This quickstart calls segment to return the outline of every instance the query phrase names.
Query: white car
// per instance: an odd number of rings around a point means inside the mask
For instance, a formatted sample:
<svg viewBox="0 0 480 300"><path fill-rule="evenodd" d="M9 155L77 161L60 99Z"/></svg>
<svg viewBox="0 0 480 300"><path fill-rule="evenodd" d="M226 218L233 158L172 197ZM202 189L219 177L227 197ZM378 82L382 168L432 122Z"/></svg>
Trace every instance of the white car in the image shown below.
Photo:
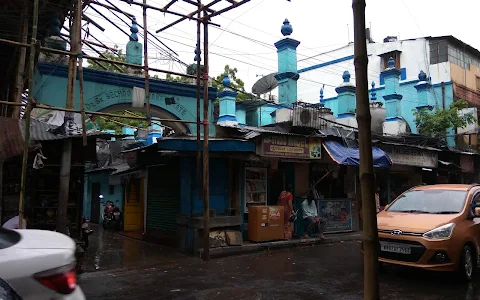
<svg viewBox="0 0 480 300"><path fill-rule="evenodd" d="M25 300L61 299L66 300L85 300L82 289L77 285L75 252L76 248L75 242L69 237L63 234L51 231L41 230L9 230L0 228L0 278L4 280Z"/></svg>

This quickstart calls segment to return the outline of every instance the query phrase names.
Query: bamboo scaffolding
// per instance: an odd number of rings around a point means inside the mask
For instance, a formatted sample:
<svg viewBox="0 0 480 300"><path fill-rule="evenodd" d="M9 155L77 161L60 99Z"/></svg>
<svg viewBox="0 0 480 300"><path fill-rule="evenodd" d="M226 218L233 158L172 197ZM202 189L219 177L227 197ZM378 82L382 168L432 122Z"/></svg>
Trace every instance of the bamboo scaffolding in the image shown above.
<svg viewBox="0 0 480 300"><path fill-rule="evenodd" d="M95 115L112 117L141 120L148 121L149 118L145 117L135 116L128 116L102 112L92 111L85 111L85 115ZM35 104L34 107L37 108L53 110L62 111L66 112L81 113L81 110L74 109L70 109L59 107L47 105L39 104ZM151 119L156 121L165 122L177 123L192 124L196 124L196 122L183 120L173 119L161 119L163 118L152 117ZM0 104L16 106L27 106L27 104L22 103L18 103L6 101L0 101Z"/></svg>
<svg viewBox="0 0 480 300"><path fill-rule="evenodd" d="M142 66L114 60L91 56L87 55L83 55L83 58L92 60L93 61L99 61L126 66L129 67L139 69L144 69L144 67ZM73 56L77 56L78 54L72 52L45 47L39 47L39 50L43 52L48 52L58 54ZM150 71L185 77L188 78L196 79L196 76L192 75L185 74L177 72L165 70L154 68L149 68ZM15 45L23 47L30 47L30 45L18 42L2 39L0 39L0 43L3 43Z"/></svg>
<svg viewBox="0 0 480 300"><path fill-rule="evenodd" d="M27 175L26 173L28 160L28 151L30 144L30 132L31 114L33 97L33 93L34 79L33 81L34 74L36 50L36 46L37 42L36 40L37 34L38 20L39 4L39 0L34 0L32 28L29 63L29 90L27 102L27 106L25 112L25 134L24 139L22 163L21 174L21 187L19 201L19 228L23 228L24 214L24 208L26 191Z"/></svg>
<svg viewBox="0 0 480 300"><path fill-rule="evenodd" d="M209 105L208 94L208 73L209 69L208 44L208 26L207 19L206 17L203 23L204 27L204 68L203 72L204 88L204 99L203 116L204 133L203 146L203 181L204 203L204 244L203 259L207 262L210 258L210 210L209 201L210 197L209 190L209 122L208 109ZM206 12L204 12L205 16Z"/></svg>

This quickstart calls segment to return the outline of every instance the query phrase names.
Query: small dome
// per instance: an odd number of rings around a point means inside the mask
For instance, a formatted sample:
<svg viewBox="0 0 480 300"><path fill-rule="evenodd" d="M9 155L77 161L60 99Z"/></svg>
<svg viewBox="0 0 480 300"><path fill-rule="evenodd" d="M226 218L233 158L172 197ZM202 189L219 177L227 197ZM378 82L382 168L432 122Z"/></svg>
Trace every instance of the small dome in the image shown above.
<svg viewBox="0 0 480 300"><path fill-rule="evenodd" d="M222 79L222 84L226 87L230 87L231 83L231 82L227 74L225 74L223 80Z"/></svg>
<svg viewBox="0 0 480 300"><path fill-rule="evenodd" d="M288 36L292 34L293 30L293 29L288 19L285 19L281 28L281 32L284 36Z"/></svg>
<svg viewBox="0 0 480 300"><path fill-rule="evenodd" d="M343 75L342 76L342 77L344 81L344 83L346 83L350 82L351 75L350 74L348 71L344 71Z"/></svg>
<svg viewBox="0 0 480 300"><path fill-rule="evenodd" d="M388 61L388 68L394 68L395 66L395 59L394 61L393 57L390 57Z"/></svg>
<svg viewBox="0 0 480 300"><path fill-rule="evenodd" d="M425 81L427 80L427 76L425 72L422 70L421 70L418 75L418 79L421 81Z"/></svg>

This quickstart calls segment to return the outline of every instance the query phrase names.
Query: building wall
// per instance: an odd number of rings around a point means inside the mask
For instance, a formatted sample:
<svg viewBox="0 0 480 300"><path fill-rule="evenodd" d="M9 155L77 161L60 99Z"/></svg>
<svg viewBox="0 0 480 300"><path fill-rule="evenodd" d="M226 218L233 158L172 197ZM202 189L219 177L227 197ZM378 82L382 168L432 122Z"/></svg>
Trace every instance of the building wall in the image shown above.
<svg viewBox="0 0 480 300"><path fill-rule="evenodd" d="M180 177L182 189L181 190L181 215L202 215L204 211L204 201L199 199L197 176L196 159L193 157L182 157L180 161L181 176ZM230 200L228 182L229 175L228 170L228 161L225 159L215 158L211 158L209 166L210 177L209 178L210 200L210 209L216 210L217 214L223 214L226 208L229 208L229 202Z"/></svg>
<svg viewBox="0 0 480 300"><path fill-rule="evenodd" d="M83 206L83 215L88 219L92 218L91 212L92 194L92 183L100 183L100 191L104 198L100 203L100 209L98 212L99 216L99 220L102 220L102 216L106 201L112 201L115 205L119 207L122 212L124 211L123 190L123 185L118 184L113 186L113 193L110 193L109 174L108 172L100 172L96 173L85 173L84 199L85 199Z"/></svg>
<svg viewBox="0 0 480 300"><path fill-rule="evenodd" d="M452 81L456 83L464 86L471 90L476 91L480 91L480 87L477 83L477 77L480 77L480 68L470 63L470 69L465 69L455 64L450 63L451 75Z"/></svg>

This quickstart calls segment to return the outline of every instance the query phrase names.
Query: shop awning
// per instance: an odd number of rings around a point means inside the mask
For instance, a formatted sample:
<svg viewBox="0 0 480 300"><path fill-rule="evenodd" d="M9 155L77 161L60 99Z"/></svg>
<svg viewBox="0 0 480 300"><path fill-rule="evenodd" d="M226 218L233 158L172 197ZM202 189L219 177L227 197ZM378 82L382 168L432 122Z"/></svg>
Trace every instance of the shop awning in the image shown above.
<svg viewBox="0 0 480 300"><path fill-rule="evenodd" d="M323 144L327 152L333 160L339 164L343 165L352 166L359 166L360 162L360 154L358 148L350 148L345 146L341 143L336 141L325 141ZM376 147L372 147L373 161L375 168L390 168L392 164L390 157L382 150Z"/></svg>

